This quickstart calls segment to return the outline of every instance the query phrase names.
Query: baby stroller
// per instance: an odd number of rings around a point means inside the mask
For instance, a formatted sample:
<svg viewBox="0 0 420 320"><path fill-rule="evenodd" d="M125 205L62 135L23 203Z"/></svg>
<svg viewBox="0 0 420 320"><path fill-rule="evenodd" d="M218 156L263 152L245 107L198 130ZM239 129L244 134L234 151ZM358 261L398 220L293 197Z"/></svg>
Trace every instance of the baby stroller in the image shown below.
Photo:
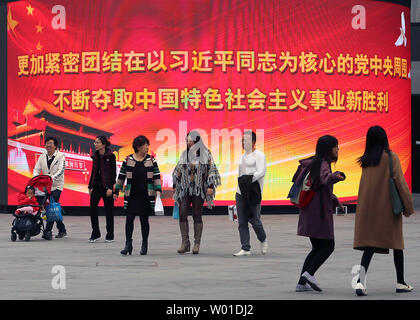
<svg viewBox="0 0 420 320"><path fill-rule="evenodd" d="M44 223L43 223L45 211L43 208L48 196L51 192L52 182L52 177L45 175L40 175L33 178L28 182L27 187L32 186L35 190L35 197L39 205L29 205L38 211L35 215L29 214L18 214L19 209L26 206L18 206L16 212L12 214L15 218L12 223L11 234L11 240L16 241L17 237L21 240L29 241L31 237L36 236L42 231L44 233Z"/></svg>

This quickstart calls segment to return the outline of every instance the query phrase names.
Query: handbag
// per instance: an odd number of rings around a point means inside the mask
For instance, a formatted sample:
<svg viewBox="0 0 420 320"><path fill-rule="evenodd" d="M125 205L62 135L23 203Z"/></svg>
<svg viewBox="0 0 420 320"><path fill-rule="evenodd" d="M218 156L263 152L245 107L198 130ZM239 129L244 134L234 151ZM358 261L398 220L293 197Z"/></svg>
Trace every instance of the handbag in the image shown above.
<svg viewBox="0 0 420 320"><path fill-rule="evenodd" d="M299 196L299 200L298 207L300 208L304 208L310 204L314 197L315 193L315 192L313 188L313 183L312 178L310 174L310 172L308 172L305 177L303 181L301 190Z"/></svg>
<svg viewBox="0 0 420 320"><path fill-rule="evenodd" d="M304 208L310 204L315 194L315 190L313 188L313 183L312 178L309 170L303 169L299 165L297 172L295 173L294 180L300 173L304 174L302 179L298 181L295 180L289 192L288 197L293 204L299 208Z"/></svg>
<svg viewBox="0 0 420 320"><path fill-rule="evenodd" d="M229 205L228 208L228 216L230 221L238 221L237 208L237 206L235 205Z"/></svg>
<svg viewBox="0 0 420 320"><path fill-rule="evenodd" d="M179 208L177 202L175 201L173 209L173 218L175 219L179 219Z"/></svg>
<svg viewBox="0 0 420 320"><path fill-rule="evenodd" d="M63 219L62 215L62 211L61 204L57 202L55 202L53 196L50 196L50 202L46 208L46 217L47 222L61 222Z"/></svg>
<svg viewBox="0 0 420 320"><path fill-rule="evenodd" d="M158 195L156 196L155 209L155 215L158 216L163 216L164 214L164 208L161 200L160 195Z"/></svg>
<svg viewBox="0 0 420 320"><path fill-rule="evenodd" d="M393 168L392 157L390 152L388 149L389 160L390 176L389 183L391 200L393 213L397 215L403 213L404 211L404 206L401 199L393 174Z"/></svg>

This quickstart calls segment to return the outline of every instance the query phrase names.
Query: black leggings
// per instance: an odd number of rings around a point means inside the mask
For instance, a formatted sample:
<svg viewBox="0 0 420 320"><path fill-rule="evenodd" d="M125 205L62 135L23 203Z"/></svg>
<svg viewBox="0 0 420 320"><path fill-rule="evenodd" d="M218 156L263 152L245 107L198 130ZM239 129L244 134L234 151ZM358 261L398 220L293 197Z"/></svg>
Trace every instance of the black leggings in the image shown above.
<svg viewBox="0 0 420 320"><path fill-rule="evenodd" d="M126 233L126 239L127 241L132 240L132 236L134 228L134 221L136 217L136 215L132 214L127 214L126 219L125 231ZM149 220L149 216L140 216L141 230L143 243L148 241L148 239L150 229Z"/></svg>
<svg viewBox="0 0 420 320"><path fill-rule="evenodd" d="M310 238L312 246L312 250L307 256L304 263L301 273L308 272L312 277L316 272L328 258L332 253L334 251L335 245L334 239L322 239ZM300 283L301 284L305 284L304 280Z"/></svg>
<svg viewBox="0 0 420 320"><path fill-rule="evenodd" d="M397 278L397 282L401 284L406 284L404 281L404 259L403 250L395 249L393 251L395 269L396 269ZM370 263L374 253L374 248L366 248L362 256L361 265L364 269L364 273L366 274ZM363 279L359 278L358 282L360 282L364 283L366 279Z"/></svg>

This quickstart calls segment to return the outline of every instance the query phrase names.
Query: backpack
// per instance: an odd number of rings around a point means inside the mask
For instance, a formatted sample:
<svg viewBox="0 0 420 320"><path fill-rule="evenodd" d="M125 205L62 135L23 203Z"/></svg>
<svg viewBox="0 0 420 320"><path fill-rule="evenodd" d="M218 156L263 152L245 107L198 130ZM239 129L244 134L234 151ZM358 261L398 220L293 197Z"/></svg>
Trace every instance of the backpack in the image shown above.
<svg viewBox="0 0 420 320"><path fill-rule="evenodd" d="M309 205L313 198L315 194L313 187L313 182L310 171L305 167L299 164L298 168L293 177L292 182L294 182L291 188L287 197L296 206L301 209Z"/></svg>

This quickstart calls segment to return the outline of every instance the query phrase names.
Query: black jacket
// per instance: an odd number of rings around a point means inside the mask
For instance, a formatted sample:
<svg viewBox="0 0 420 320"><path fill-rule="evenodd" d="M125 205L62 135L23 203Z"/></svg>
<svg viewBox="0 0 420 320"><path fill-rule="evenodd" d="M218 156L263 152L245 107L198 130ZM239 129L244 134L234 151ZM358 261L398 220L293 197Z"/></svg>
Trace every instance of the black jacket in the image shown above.
<svg viewBox="0 0 420 320"><path fill-rule="evenodd" d="M252 205L256 205L261 203L262 198L260 185L258 181L252 182L253 176L254 175L244 175L240 177L239 176L238 181L239 187L241 192L241 196L244 198L246 203Z"/></svg>
<svg viewBox="0 0 420 320"><path fill-rule="evenodd" d="M104 188L113 190L113 187L116 181L116 156L112 153L110 149L107 149L104 156L100 157L98 151L92 157L93 161L91 174L88 188L91 189L94 187L94 184L98 170L98 165L101 173L100 177L102 184Z"/></svg>

